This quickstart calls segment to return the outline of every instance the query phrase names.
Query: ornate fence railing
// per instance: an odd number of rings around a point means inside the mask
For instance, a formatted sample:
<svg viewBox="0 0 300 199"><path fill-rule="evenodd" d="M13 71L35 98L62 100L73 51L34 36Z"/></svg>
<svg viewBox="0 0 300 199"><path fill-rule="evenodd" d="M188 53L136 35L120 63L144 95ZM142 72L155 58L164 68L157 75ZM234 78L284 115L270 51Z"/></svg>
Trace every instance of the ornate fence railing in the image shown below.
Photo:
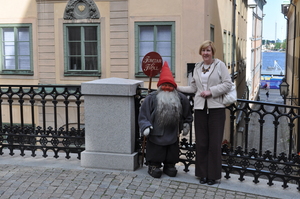
<svg viewBox="0 0 300 199"><path fill-rule="evenodd" d="M243 135L242 145L235 145L234 139L236 138L234 129L231 128L230 133L230 143L222 145L223 161L223 169L226 173L225 178L230 178L229 174L235 172L240 175L239 181L243 181L246 174L254 177L253 182L257 183L259 182L258 178L268 178L268 185L272 186L274 180L283 182L282 188L287 188L288 187L287 183L299 184L297 188L300 192L300 158L297 144L298 134L299 130L296 125L299 121L299 113L300 107L258 102L254 102L246 100L238 100L238 106L234 105L227 107L230 111L231 123L235 122L238 115L242 114L243 126L244 130Z"/></svg>
<svg viewBox="0 0 300 199"><path fill-rule="evenodd" d="M245 176L251 176L254 178L253 182L258 183L260 178L268 178L268 185L272 186L274 180L283 182L282 188L286 188L288 183L293 183L298 184L298 189L300 192L300 158L297 150L296 141L298 129L296 125L300 117L299 113L300 107L290 106L254 101L243 100L239 99L237 103L227 107L230 123L230 136L229 140L224 140L222 146L222 167L225 174L225 178L230 178L230 173L239 174L239 181L243 181ZM195 149L196 145L193 131L186 137L180 137L180 161L185 166L184 171L188 172L190 166L195 164ZM136 105L138 110L142 100L147 94L147 89L139 88L138 92ZM140 132L135 133L139 141L137 144L137 150L142 154L142 147L143 137L140 137ZM187 95L191 105L193 111L193 95Z"/></svg>
<svg viewBox="0 0 300 199"><path fill-rule="evenodd" d="M54 153L54 157L58 158L58 152L65 152L68 160L70 157L70 153L77 153L80 160L80 154L85 148L84 144L85 134L85 130L83 126L83 97L81 93L81 86L51 85L24 85L20 86L12 85L0 85L0 155L2 155L4 148L9 149L10 155L14 155L14 151L18 150L22 152L20 155L25 156L24 151L28 150L32 152L32 157L36 156L36 151L39 150L43 152L43 157L48 157L47 153L50 149Z"/></svg>
<svg viewBox="0 0 300 199"><path fill-rule="evenodd" d="M27 85L22 86L8 85L0 85L0 156L6 147L12 156L17 149L23 157L25 150L30 150L33 157L38 150L43 152L43 157L47 157L47 151L54 151L54 157L58 159L58 152L66 152L66 158L70 158L70 153L77 153L80 160L80 154L85 148L84 143L85 135L83 111L84 106L80 86ZM253 176L255 184L259 182L258 178L268 178L270 187L275 181L281 181L285 189L288 183L298 183L298 191L300 184L300 160L297 149L297 143L298 133L299 107L245 100L239 100L236 104L227 107L230 123L230 135L228 140L224 140L222 147L223 169L229 179L231 172L240 175L239 180L243 181L246 175ZM180 138L180 162L185 166L184 171L188 172L190 166L195 164L195 137L193 131L188 136ZM139 109L142 99L147 95L148 89L138 88L136 96L136 117L139 113ZM142 155L142 145L143 137L141 137L136 123L136 150ZM187 95L191 105L193 111L193 95Z"/></svg>

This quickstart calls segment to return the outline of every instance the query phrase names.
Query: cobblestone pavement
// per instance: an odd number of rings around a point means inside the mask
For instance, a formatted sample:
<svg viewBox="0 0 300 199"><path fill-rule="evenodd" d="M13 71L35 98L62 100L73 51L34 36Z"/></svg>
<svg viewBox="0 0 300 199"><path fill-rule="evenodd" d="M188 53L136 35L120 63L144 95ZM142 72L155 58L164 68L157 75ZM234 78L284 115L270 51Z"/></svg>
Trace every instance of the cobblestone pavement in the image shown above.
<svg viewBox="0 0 300 199"><path fill-rule="evenodd" d="M108 199L131 198L140 199L155 198L160 199L202 198L261 198L274 198L258 195L251 193L245 193L238 191L234 191L223 189L217 187L177 181L175 177L174 180L166 179L155 179L147 175L138 175L133 172L115 171L107 171L92 169L72 169L56 168L34 167L15 165L9 165L5 164L0 166L0 198L5 199L9 198L14 199L20 198L24 199L28 198L32 199L49 198L53 199L58 198L69 198L80 199L99 198Z"/></svg>

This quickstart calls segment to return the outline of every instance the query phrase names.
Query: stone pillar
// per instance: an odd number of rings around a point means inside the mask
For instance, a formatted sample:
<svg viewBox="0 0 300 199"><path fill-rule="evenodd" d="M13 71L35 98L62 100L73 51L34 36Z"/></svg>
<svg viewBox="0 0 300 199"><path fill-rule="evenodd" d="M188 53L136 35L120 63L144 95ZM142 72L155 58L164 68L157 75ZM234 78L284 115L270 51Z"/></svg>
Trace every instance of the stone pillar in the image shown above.
<svg viewBox="0 0 300 199"><path fill-rule="evenodd" d="M138 166L138 153L134 152L135 142L135 118L136 120L134 97L136 90L139 85L143 88L143 82L135 80L116 78L109 78L107 79L101 79L83 83L81 87L84 95L85 117L85 150L81 154L81 166L84 167L123 170L135 170Z"/></svg>

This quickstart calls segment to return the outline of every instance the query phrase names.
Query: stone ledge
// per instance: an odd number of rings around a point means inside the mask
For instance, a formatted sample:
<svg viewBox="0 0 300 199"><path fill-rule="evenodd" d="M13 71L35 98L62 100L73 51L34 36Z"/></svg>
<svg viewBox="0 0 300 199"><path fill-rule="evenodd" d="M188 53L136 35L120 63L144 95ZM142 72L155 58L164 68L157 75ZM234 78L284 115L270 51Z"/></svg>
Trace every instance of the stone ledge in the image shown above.
<svg viewBox="0 0 300 199"><path fill-rule="evenodd" d="M109 78L105 79L100 79L82 83L81 86L82 93L85 95L103 95L124 96L132 96L136 94L136 89L139 84L142 88L143 86L143 81L133 80L129 79L115 78Z"/></svg>
<svg viewBox="0 0 300 199"><path fill-rule="evenodd" d="M83 151L81 154L81 166L91 168L108 169L125 170L132 171L136 170L138 167L138 154L137 152L130 154L125 154L109 153L97 152Z"/></svg>

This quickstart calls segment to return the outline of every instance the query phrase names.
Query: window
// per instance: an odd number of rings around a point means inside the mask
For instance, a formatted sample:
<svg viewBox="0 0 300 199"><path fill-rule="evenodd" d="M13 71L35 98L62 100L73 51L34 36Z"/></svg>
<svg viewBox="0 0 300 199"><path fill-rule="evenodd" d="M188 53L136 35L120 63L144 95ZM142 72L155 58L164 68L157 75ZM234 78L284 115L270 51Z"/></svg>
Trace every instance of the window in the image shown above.
<svg viewBox="0 0 300 199"><path fill-rule="evenodd" d="M64 24L65 40L65 75L68 76L79 76L77 75L84 76L99 76L100 74L100 28L99 24Z"/></svg>
<svg viewBox="0 0 300 199"><path fill-rule="evenodd" d="M228 32L227 47L228 48L227 53L227 61L228 63L227 64L228 66L231 65L231 61L232 59L231 54L231 50L232 42L231 44L232 40L231 34L232 33Z"/></svg>
<svg viewBox="0 0 300 199"><path fill-rule="evenodd" d="M135 61L136 69L136 76L144 77L145 76L142 70L142 63L141 65L142 60L147 53L154 51L160 54L163 60L163 61L167 61L174 75L175 67L174 65L175 61L175 51L174 47L175 41L175 22L135 22L135 31L136 57Z"/></svg>
<svg viewBox="0 0 300 199"><path fill-rule="evenodd" d="M226 65L228 64L227 57L227 49L228 51L227 46L227 32L225 29L223 32L223 60Z"/></svg>
<svg viewBox="0 0 300 199"><path fill-rule="evenodd" d="M19 25L0 25L1 37L0 36L1 44L1 74L24 74L29 75L27 74L33 75L32 66L32 41L31 24L21 24Z"/></svg>
<svg viewBox="0 0 300 199"><path fill-rule="evenodd" d="M210 27L210 40L214 42L214 25L211 24Z"/></svg>

